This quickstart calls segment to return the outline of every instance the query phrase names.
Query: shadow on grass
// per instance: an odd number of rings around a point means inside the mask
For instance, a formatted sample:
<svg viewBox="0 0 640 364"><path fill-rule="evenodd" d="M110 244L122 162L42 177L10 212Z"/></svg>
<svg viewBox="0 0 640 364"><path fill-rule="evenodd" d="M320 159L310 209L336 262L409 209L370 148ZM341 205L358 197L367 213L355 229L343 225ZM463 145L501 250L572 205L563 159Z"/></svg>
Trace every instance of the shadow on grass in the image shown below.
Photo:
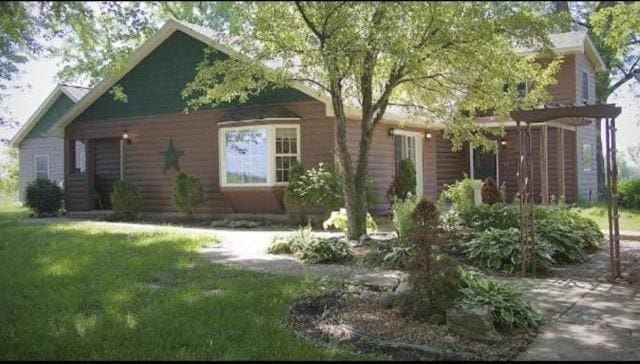
<svg viewBox="0 0 640 364"><path fill-rule="evenodd" d="M0 358L5 359L337 359L360 358L356 354L335 348L318 348L293 336L284 325L288 302L299 295L317 291L321 283L282 276L265 275L237 270L209 263L196 252L206 238L164 233L118 233L90 227L77 228L74 224L24 224L15 213L3 211L0 215L0 340Z"/></svg>

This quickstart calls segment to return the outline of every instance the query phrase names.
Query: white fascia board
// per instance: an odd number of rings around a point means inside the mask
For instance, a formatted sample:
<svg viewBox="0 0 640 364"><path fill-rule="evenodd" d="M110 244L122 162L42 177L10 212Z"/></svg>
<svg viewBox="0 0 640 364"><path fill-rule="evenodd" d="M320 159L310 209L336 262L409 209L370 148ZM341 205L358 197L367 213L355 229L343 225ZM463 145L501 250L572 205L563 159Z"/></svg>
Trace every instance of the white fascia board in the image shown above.
<svg viewBox="0 0 640 364"><path fill-rule="evenodd" d="M13 147L17 147L19 145L29 132L37 123L40 119L48 110L52 105L63 93L68 96L68 94L62 90L61 86L59 84L47 97L43 102L22 127L18 131L10 141L9 146ZM73 98L70 99L74 100Z"/></svg>

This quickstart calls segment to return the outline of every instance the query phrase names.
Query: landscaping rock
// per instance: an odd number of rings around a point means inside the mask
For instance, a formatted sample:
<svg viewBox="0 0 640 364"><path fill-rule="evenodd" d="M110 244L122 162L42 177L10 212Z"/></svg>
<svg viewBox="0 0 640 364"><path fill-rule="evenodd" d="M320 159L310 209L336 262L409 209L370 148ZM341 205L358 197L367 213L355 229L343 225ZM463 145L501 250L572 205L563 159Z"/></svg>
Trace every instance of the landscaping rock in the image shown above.
<svg viewBox="0 0 640 364"><path fill-rule="evenodd" d="M447 328L453 332L463 336L478 340L491 342L500 341L500 336L495 330L491 312L487 306L470 306L459 304L446 311L446 318Z"/></svg>
<svg viewBox="0 0 640 364"><path fill-rule="evenodd" d="M406 277L403 277L398 285L395 289L395 294L398 295L402 295L411 293L413 291L413 287L410 283L407 275Z"/></svg>
<svg viewBox="0 0 640 364"><path fill-rule="evenodd" d="M382 293L381 293L378 298L378 302L382 307L387 308L392 308L394 304L396 296L393 292L387 291Z"/></svg>

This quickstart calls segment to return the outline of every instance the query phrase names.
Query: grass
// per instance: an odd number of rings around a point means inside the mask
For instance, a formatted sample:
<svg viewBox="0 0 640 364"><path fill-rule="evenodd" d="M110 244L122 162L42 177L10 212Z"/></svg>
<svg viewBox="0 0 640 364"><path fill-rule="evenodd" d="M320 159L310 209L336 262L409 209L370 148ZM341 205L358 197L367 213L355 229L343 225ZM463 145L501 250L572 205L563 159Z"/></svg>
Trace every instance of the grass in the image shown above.
<svg viewBox="0 0 640 364"><path fill-rule="evenodd" d="M580 214L593 220L603 229L608 229L608 209L606 204L596 204L589 206L580 206L575 208ZM621 230L625 230L640 231L640 211L620 208L620 217L619 221Z"/></svg>
<svg viewBox="0 0 640 364"><path fill-rule="evenodd" d="M206 234L185 235L169 232L126 229L111 231L102 224L80 224L72 222L40 223L25 218L25 209L0 207L0 348L0 359L105 359L232 360L279 359L283 360L328 359L365 359L361 354L334 347L316 347L310 342L296 337L285 325L287 304L297 297L319 291L331 285L321 281L247 272L209 263L196 251L205 244L215 243L215 238Z"/></svg>

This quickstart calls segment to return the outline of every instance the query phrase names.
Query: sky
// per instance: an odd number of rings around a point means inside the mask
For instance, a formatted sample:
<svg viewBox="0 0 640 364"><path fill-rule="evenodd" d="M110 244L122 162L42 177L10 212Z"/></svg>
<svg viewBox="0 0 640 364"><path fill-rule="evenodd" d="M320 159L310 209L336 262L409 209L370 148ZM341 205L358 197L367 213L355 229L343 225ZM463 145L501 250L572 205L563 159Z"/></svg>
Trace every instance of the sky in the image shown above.
<svg viewBox="0 0 640 364"><path fill-rule="evenodd" d="M27 121L32 114L56 86L55 77L60 67L58 58L32 60L22 67L22 72L15 84L22 87L22 90L10 90L5 102L11 115L22 124ZM640 144L640 97L634 96L633 90L640 90L640 85L631 82L619 88L611 97L609 101L617 104L622 107L622 113L617 120L618 129L617 134L618 150L626 152L628 147ZM0 138L11 138L18 130L12 130L0 129ZM0 157L5 157L3 152Z"/></svg>

